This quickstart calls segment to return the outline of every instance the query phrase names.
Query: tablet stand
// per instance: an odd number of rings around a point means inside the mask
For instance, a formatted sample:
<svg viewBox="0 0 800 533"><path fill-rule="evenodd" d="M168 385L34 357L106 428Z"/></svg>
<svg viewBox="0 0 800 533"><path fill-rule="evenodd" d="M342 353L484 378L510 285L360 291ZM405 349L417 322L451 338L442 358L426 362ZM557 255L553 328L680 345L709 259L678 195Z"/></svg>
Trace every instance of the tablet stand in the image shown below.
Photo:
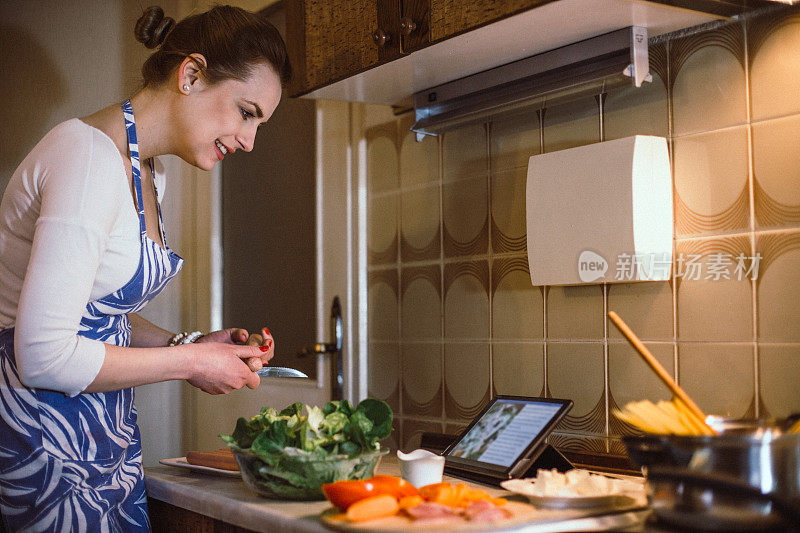
<svg viewBox="0 0 800 533"><path fill-rule="evenodd" d="M542 448L542 451L536 456L524 475L521 477L535 477L539 469L543 469L548 470L555 469L563 473L574 468L571 462L555 448L549 444L545 444Z"/></svg>
<svg viewBox="0 0 800 533"><path fill-rule="evenodd" d="M539 469L549 470L554 469L562 473L574 468L571 462L555 448L549 444L544 444L538 454L534 455L530 464L521 478L537 477L536 476ZM455 477L469 480L484 484L498 486L503 479L485 474L464 470L447 465L444 470L445 474Z"/></svg>

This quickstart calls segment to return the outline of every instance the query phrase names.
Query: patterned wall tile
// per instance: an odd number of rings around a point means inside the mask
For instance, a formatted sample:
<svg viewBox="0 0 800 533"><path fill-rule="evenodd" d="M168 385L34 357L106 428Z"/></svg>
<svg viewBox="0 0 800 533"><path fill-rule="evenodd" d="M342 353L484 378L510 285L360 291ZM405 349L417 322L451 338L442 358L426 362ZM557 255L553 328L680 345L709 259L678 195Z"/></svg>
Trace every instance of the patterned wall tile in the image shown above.
<svg viewBox="0 0 800 533"><path fill-rule="evenodd" d="M757 234L756 248L761 257L758 274L757 289L757 305L758 337L760 341L779 342L800 342L800 273L800 233Z"/></svg>
<svg viewBox="0 0 800 533"><path fill-rule="evenodd" d="M627 450L624 444L621 439L611 438L607 440L608 446L609 455L613 455L627 457L628 455Z"/></svg>
<svg viewBox="0 0 800 533"><path fill-rule="evenodd" d="M470 420L475 417L491 398L490 377L490 352L488 343L446 343L444 347L445 369L445 414L448 420Z"/></svg>
<svg viewBox="0 0 800 533"><path fill-rule="evenodd" d="M800 91L800 62L796 61L800 53L800 11L794 9L783 14L754 19L748 27L748 50L750 62L750 75L752 118L755 120L800 113L800 99L796 98Z"/></svg>
<svg viewBox="0 0 800 533"><path fill-rule="evenodd" d="M416 135L408 130L411 121L402 121L401 126L401 131L405 132L401 142L399 163L400 167L400 183L403 188L412 187L420 185L438 183L439 179L439 137L427 136L420 142L416 142Z"/></svg>
<svg viewBox="0 0 800 533"><path fill-rule="evenodd" d="M679 384L696 403L704 413L737 418L754 417L754 350L752 345L719 344L709 343L678 343Z"/></svg>
<svg viewBox="0 0 800 533"><path fill-rule="evenodd" d="M472 177L486 177L488 170L488 153L486 124L474 124L443 132L442 138L443 178L445 182Z"/></svg>
<svg viewBox="0 0 800 533"><path fill-rule="evenodd" d="M604 334L603 295L603 288L598 285L583 285L581 286L556 286L546 288L547 293L547 336L551 339L602 339Z"/></svg>
<svg viewBox="0 0 800 533"><path fill-rule="evenodd" d="M494 253L517 252L525 252L527 248L526 244L526 195L527 167L523 167L512 170L496 172L491 176L491 216L492 224L491 233L492 249Z"/></svg>
<svg viewBox="0 0 800 533"><path fill-rule="evenodd" d="M547 442L560 451L569 451L596 454L603 454L607 453L606 439L577 434L573 434L561 432L554 432L548 437Z"/></svg>
<svg viewBox="0 0 800 533"><path fill-rule="evenodd" d="M404 415L436 417L442 416L443 405L442 400L442 344L424 343L414 343L401 345L402 411Z"/></svg>
<svg viewBox="0 0 800 533"><path fill-rule="evenodd" d="M666 81L651 69L653 81L638 88L631 85L608 93L604 105L604 140L609 140L637 135L651 135L669 137L669 103L667 94Z"/></svg>
<svg viewBox="0 0 800 533"><path fill-rule="evenodd" d="M392 453L399 449L402 437L402 419L398 418L398 414L396 411L392 423L392 430L387 438L379 442L382 447L388 447Z"/></svg>
<svg viewBox="0 0 800 533"><path fill-rule="evenodd" d="M747 107L744 34L742 24L731 24L712 31L697 34L671 42L669 47L670 81L672 87L673 129L675 136L718 129L734 125L745 124L747 119Z"/></svg>
<svg viewBox="0 0 800 533"><path fill-rule="evenodd" d="M675 233L679 236L714 234L745 231L749 229L748 148L748 134L746 126L676 138L673 144L675 195Z"/></svg>
<svg viewBox="0 0 800 533"><path fill-rule="evenodd" d="M642 340L671 340L673 336L673 307L671 282L662 282L652 282L613 284L609 285L608 292L608 310L616 312ZM613 323L608 322L608 339L623 339L622 335Z"/></svg>
<svg viewBox="0 0 800 533"><path fill-rule="evenodd" d="M494 119L492 123L462 127L418 144L406 130L410 119L390 120L366 130L370 210L369 226L370 392L399 406L395 441L417 447L420 432L446 429L455 434L492 392L573 398L576 406L550 441L567 450L597 453L623 453L619 438L606 438L606 380L610 407L643 398L666 399L667 395L612 324L605 339L602 286L531 288L525 252L524 190L527 159L533 154L597 142L600 138L599 101L591 97L572 103ZM800 8L781 15L747 20L747 59L741 22L651 48L652 85L610 92L603 102L605 139L641 134L669 135L672 127L677 247L675 290L677 308L673 311L672 287L669 282L608 285L608 308L619 312L648 346L706 412L734 416L755 415L756 367L753 316L757 320L760 414L783 416L800 408L796 387L800 356L798 271L800 267L800 152L796 140L800 131L800 62ZM435 263L400 270L380 266L397 263L399 247L402 262L423 261ZM441 253L446 258L490 255L487 260L440 264ZM632 431L612 416L608 422L612 437ZM753 192L749 191L748 132L752 130ZM750 67L751 124L747 124L746 61ZM678 369L674 369L673 312L677 318ZM604 369L603 340L608 340L608 377ZM751 262L753 237L762 261ZM751 267L757 270L755 309ZM743 256L743 270L737 272L737 255ZM400 329L401 342L389 334ZM450 341L442 343L444 327ZM700 278L692 278L697 264ZM751 227L751 209L757 226Z"/></svg>
<svg viewBox="0 0 800 533"><path fill-rule="evenodd" d="M614 416L613 409L620 409L630 402L648 399L654 402L661 400L671 400L671 393L664 385L638 353L629 343L616 343L609 343L608 351L609 355L608 365L609 381L609 406L612 411L610 415L610 433L617 435L634 434L638 432L631 426ZM660 344L646 343L647 348L674 378L674 348L672 344Z"/></svg>
<svg viewBox="0 0 800 533"><path fill-rule="evenodd" d="M444 337L452 339L478 339L485 340L489 338L489 297L488 292L489 276L488 261L476 261L474 262L446 264L444 270Z"/></svg>
<svg viewBox="0 0 800 533"><path fill-rule="evenodd" d="M442 336L441 329L441 276L438 264L433 266L405 268L401 271L401 335L404 340L427 340L439 342Z"/></svg>
<svg viewBox="0 0 800 533"><path fill-rule="evenodd" d="M800 114L753 124L754 207L757 229L796 227L800 225L800 157Z"/></svg>
<svg viewBox="0 0 800 533"><path fill-rule="evenodd" d="M440 258L440 198L438 184L436 186L404 191L401 197L401 249L400 254L402 262L436 259Z"/></svg>
<svg viewBox="0 0 800 533"><path fill-rule="evenodd" d="M398 231L397 224L398 196L392 192L391 194L369 199L368 230L367 242L370 265L396 263L398 255L397 248Z"/></svg>
<svg viewBox="0 0 800 533"><path fill-rule="evenodd" d="M547 351L547 386L550 397L572 399L574 403L572 410L558 426L559 431L567 431L589 433L604 433L606 421L604 359L602 344L572 343L556 343L548 342L546 347Z"/></svg>
<svg viewBox="0 0 800 533"><path fill-rule="evenodd" d="M466 429L468 424L462 423L452 423L446 420L445 427L445 433L449 435L459 435Z"/></svg>
<svg viewBox="0 0 800 533"><path fill-rule="evenodd" d="M516 258L495 258L492 263L492 338L503 340L541 340L543 336L543 287L532 287L526 257Z"/></svg>
<svg viewBox="0 0 800 533"><path fill-rule="evenodd" d="M403 421L403 444L402 448L404 452L408 453L420 447L421 437L423 432L443 433L442 423L426 420L422 420L405 418Z"/></svg>
<svg viewBox="0 0 800 533"><path fill-rule="evenodd" d="M584 145L600 141L599 124L599 108L595 97L587 97L571 103L548 108L544 111L543 122L544 126L543 137L544 141L543 152L551 152Z"/></svg>
<svg viewBox="0 0 800 533"><path fill-rule="evenodd" d="M394 190L399 187L399 173L396 122L391 122L371 128L364 133L367 143L367 176L369 192L373 194Z"/></svg>
<svg viewBox="0 0 800 533"><path fill-rule="evenodd" d="M540 138L539 115L538 111L528 111L513 114L496 120L490 125L490 153L491 167L493 172L510 169L527 168L529 157L541 153Z"/></svg>
<svg viewBox="0 0 800 533"><path fill-rule="evenodd" d="M395 343L379 343L371 342L369 346L368 359L368 366L370 370L368 384L368 396L386 401L395 413L400 413L400 385L399 362L399 345Z"/></svg>
<svg viewBox="0 0 800 533"><path fill-rule="evenodd" d="M492 347L492 373L494 393L500 395L515 395L539 397L545 396L544 385L544 344L526 344L509 342L507 343L494 343Z"/></svg>
<svg viewBox="0 0 800 533"><path fill-rule="evenodd" d="M488 228L489 222L487 181L486 176L446 183L443 186L443 207L444 251L446 257L484 254L488 252Z"/></svg>
<svg viewBox="0 0 800 533"><path fill-rule="evenodd" d="M747 341L753 339L752 300L751 281L747 274L749 259L752 255L748 236L735 238L680 241L677 247L679 265L676 270L680 276L677 282L677 295L678 339L684 341ZM744 269L737 271L737 259L740 255L744 257Z"/></svg>
<svg viewBox="0 0 800 533"><path fill-rule="evenodd" d="M368 336L370 340L397 340L399 336L398 295L398 272L395 268L387 270L376 270L368 272Z"/></svg>
<svg viewBox="0 0 800 533"><path fill-rule="evenodd" d="M794 413L800 412L800 394L798 394L798 383L800 383L800 345L761 345L759 351L760 393L763 399L762 412L775 417L785 417Z"/></svg>

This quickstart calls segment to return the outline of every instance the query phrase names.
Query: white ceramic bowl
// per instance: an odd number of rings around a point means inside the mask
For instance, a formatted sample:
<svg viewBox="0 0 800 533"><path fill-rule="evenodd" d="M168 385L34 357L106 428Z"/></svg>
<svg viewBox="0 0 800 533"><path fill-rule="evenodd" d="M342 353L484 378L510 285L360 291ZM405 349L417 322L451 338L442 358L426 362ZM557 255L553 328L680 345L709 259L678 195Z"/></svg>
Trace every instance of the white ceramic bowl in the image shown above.
<svg viewBox="0 0 800 533"><path fill-rule="evenodd" d="M418 488L427 485L441 482L443 477L443 471L445 464L445 458L427 450L422 449L418 449L406 454L399 450L397 451L397 455L399 462L401 477L413 485Z"/></svg>

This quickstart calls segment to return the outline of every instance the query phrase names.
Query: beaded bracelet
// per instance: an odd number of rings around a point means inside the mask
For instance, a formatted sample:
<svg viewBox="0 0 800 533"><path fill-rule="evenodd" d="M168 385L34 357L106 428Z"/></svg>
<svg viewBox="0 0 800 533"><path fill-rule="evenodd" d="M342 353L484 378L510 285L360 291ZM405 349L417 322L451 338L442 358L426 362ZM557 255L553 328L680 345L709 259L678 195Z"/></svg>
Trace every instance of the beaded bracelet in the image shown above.
<svg viewBox="0 0 800 533"><path fill-rule="evenodd" d="M187 332L184 331L173 336L170 340L168 346L171 347L179 345L187 344L196 342L199 338L203 336L202 332L199 331Z"/></svg>

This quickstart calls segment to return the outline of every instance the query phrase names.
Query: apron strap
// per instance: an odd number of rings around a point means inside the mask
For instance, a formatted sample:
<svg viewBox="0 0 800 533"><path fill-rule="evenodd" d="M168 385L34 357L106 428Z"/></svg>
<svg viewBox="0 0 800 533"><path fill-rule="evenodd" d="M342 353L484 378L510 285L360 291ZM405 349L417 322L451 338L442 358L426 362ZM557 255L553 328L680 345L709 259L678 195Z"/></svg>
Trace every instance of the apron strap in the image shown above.
<svg viewBox="0 0 800 533"><path fill-rule="evenodd" d="M141 238L144 239L146 235L146 229L142 191L141 184L141 171L140 162L133 110L129 99L122 103L122 107L125 123L128 145L129 155L131 160L133 181L136 194L138 212Z"/></svg>
<svg viewBox="0 0 800 533"><path fill-rule="evenodd" d="M148 162L153 178L153 187L155 192L156 198L156 204L157 208L162 242L165 248L168 248L166 241L166 234L163 222L161 207L158 201L158 191L157 186L155 180L155 173L153 160L151 157Z"/></svg>

